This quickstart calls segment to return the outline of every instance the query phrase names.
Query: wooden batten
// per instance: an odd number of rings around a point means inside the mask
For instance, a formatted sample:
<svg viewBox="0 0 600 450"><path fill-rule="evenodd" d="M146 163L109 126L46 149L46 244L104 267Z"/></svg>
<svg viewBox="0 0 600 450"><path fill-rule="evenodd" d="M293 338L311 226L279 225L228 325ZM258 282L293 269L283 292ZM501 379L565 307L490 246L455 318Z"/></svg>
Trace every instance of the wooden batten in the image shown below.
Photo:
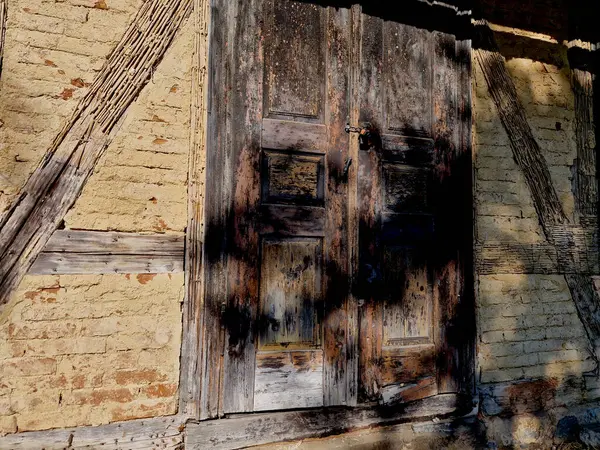
<svg viewBox="0 0 600 450"><path fill-rule="evenodd" d="M4 47L5 33L6 29L7 7L7 0L0 0L0 76L2 72L3 51Z"/></svg>
<svg viewBox="0 0 600 450"><path fill-rule="evenodd" d="M434 418L459 418L471 412L472 404L463 397L452 394L444 394L410 403L400 408L381 406L353 408L334 408L238 415L224 419L195 422L181 414L163 417L136 420L97 426L72 427L63 429L14 433L0 438L0 449L23 450L42 449L49 450L102 448L108 450L129 449L133 450L162 449L232 450L256 445L274 443L282 441L322 437L381 425L428 420Z"/></svg>
<svg viewBox="0 0 600 450"><path fill-rule="evenodd" d="M598 273L598 253L596 232L588 228L581 228L577 227L553 233L554 236L564 236L555 240L553 244L546 241L532 244L523 244L516 242L486 242L476 246L476 270L479 275L504 274L570 274L577 273L594 274Z"/></svg>
<svg viewBox="0 0 600 450"><path fill-rule="evenodd" d="M202 337L203 282L202 259L203 255L204 211L204 197L206 152L207 88L208 32L210 9L208 0L194 0L193 8L194 28L194 52L192 56L191 134L188 174L188 222L186 235L185 276L186 293L183 305L183 331L180 364L179 413L194 418L200 418L200 391L202 372L199 362L203 348Z"/></svg>
<svg viewBox="0 0 600 450"><path fill-rule="evenodd" d="M91 274L114 273L170 273L183 271L184 241L184 236L154 235L146 235L129 233L113 232L66 230L57 230L52 236L43 250L38 256L30 269L28 274Z"/></svg>
<svg viewBox="0 0 600 450"><path fill-rule="evenodd" d="M576 172L573 182L573 191L576 201L577 213L582 216L597 217L598 188L596 176L595 133L593 103L593 73L578 69L571 69L571 81L575 99L575 138L577 151Z"/></svg>
<svg viewBox="0 0 600 450"><path fill-rule="evenodd" d="M143 4L129 27L109 57L85 96L78 104L72 116L55 138L53 143L9 210L0 218L0 305L7 303L13 289L17 286L77 198L99 159L116 134L119 124L128 108L149 80L155 68L161 60L183 22L191 11L192 0L149 0Z"/></svg>

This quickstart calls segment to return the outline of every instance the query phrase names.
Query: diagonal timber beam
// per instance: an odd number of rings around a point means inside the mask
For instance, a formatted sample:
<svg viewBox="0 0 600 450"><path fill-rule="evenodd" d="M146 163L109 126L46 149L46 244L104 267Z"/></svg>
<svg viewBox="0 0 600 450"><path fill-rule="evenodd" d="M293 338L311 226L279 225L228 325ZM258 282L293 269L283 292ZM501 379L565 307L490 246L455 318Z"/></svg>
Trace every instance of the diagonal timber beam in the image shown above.
<svg viewBox="0 0 600 450"><path fill-rule="evenodd" d="M524 108L518 98L516 88L497 46L492 31L485 20L474 20L477 49L474 53L500 117L502 123L508 135L513 156L524 177L530 192L541 225L547 241L556 248L568 248L573 240L572 233L567 232L570 227L550 177L549 171L539 145L535 139L526 117ZM598 364L600 357L600 300L595 290L592 277L580 271L575 273L569 273L564 275L579 316L594 352L593 356ZM572 252L562 252L561 256L564 266L577 267L579 263Z"/></svg>
<svg viewBox="0 0 600 450"><path fill-rule="evenodd" d="M101 155L116 133L118 124L129 106L148 82L154 69L161 60L182 23L192 10L192 0L146 0L117 46L113 51L85 97L81 100L71 118L58 135L40 164L26 183L17 199L0 221L0 307L7 302L11 294L77 198Z"/></svg>

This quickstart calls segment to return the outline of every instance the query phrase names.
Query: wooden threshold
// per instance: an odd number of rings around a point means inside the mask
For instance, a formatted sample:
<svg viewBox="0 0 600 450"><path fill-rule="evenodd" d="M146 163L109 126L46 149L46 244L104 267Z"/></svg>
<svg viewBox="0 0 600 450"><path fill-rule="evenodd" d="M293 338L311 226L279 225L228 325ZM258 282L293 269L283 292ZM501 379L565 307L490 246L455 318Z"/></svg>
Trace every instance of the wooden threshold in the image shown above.
<svg viewBox="0 0 600 450"><path fill-rule="evenodd" d="M198 449L230 450L263 444L302 439L324 437L379 425L387 425L431 418L460 417L472 411L473 405L471 400L456 394L442 394L407 404L386 407L374 406L367 406L352 408L337 407L253 414L232 415L226 418L198 422L190 421L186 424L184 441L187 449Z"/></svg>

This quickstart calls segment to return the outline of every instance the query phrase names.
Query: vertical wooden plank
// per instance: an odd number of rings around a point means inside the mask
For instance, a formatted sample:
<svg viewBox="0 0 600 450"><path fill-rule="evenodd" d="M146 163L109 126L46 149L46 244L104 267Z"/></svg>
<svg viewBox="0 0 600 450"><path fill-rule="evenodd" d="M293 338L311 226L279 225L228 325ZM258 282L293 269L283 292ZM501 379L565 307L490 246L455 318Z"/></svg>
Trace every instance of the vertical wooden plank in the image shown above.
<svg viewBox="0 0 600 450"><path fill-rule="evenodd" d="M576 68L571 70L571 79L575 100L575 138L577 151L576 172L574 179L574 192L576 209L579 215L595 217L597 213L598 190L596 176L596 159L594 154L596 143L594 128L593 89L593 78L590 72Z"/></svg>
<svg viewBox="0 0 600 450"><path fill-rule="evenodd" d="M201 342L202 316L204 294L202 280L202 261L204 196L205 176L205 138L207 118L207 87L209 0L194 0L193 12L194 28L194 52L192 56L191 135L188 174L188 223L186 232L185 273L186 294L183 305L183 333L180 363L179 411L182 415L194 418L200 418L200 389L202 374L200 363L202 348Z"/></svg>
<svg viewBox="0 0 600 450"><path fill-rule="evenodd" d="M1 77L2 69L3 54L5 35L6 28L7 8L7 0L0 0L0 75Z"/></svg>
<svg viewBox="0 0 600 450"><path fill-rule="evenodd" d="M438 365L438 385L440 392L455 392L458 388L453 376L458 367L457 349L453 348L448 341L455 326L454 319L459 296L458 287L460 275L459 271L457 242L461 231L460 219L457 215L456 207L461 194L459 187L458 173L454 173L457 164L458 128L457 114L458 100L457 92L458 88L455 37L451 35L434 31L433 36L434 71L433 94L434 124L433 128L435 152L433 192L432 198L436 224L434 274L434 308L438 311L434 323L438 324L436 342Z"/></svg>
<svg viewBox="0 0 600 450"><path fill-rule="evenodd" d="M358 171L359 233L359 272L356 287L356 292L360 300L360 351L359 364L361 400L373 399L378 393L381 385L380 367L383 333L382 321L383 315L381 292L381 259L377 237L381 226L380 221L381 195L379 155L376 151L359 151ZM360 96L360 121L370 122L380 129L383 110L382 100L383 78L382 71L377 69L383 65L383 20L364 14L361 27Z"/></svg>
<svg viewBox="0 0 600 450"><path fill-rule="evenodd" d="M326 32L328 45L327 52L327 88L326 92L327 106L325 117L328 128L328 151L326 157L326 196L328 200L325 229L325 273L326 277L324 331L324 405L339 405L346 404L347 372L347 301L349 292L348 237L348 185L343 171L346 160L349 156L348 149L349 139L344 130L349 115L348 100L350 51L350 10L346 8L328 8L327 13Z"/></svg>
<svg viewBox="0 0 600 450"><path fill-rule="evenodd" d="M347 315L347 406L356 406L358 402L359 344L360 333L359 328L359 310L357 293L354 288L356 284L359 267L358 182L359 148L358 139L349 139L349 156L352 161L348 176L348 212L349 282L351 290L348 300ZM351 41L349 101L349 120L352 125L358 123L360 112L360 62L362 19L361 5L352 5L351 10Z"/></svg>
<svg viewBox="0 0 600 450"><path fill-rule="evenodd" d="M201 356L200 419L217 417L219 413L219 396L222 367L221 354L224 345L221 318L221 311L227 301L226 268L226 228L231 209L232 176L227 169L231 162L228 149L229 133L227 126L227 118L230 111L229 97L232 80L231 67L227 44L231 38L229 24L234 24L234 3L226 0L213 0L210 13L211 19L209 38L210 42L209 63L206 173L204 223L203 261L204 281L204 306L201 327Z"/></svg>
<svg viewBox="0 0 600 450"><path fill-rule="evenodd" d="M473 172L472 139L472 51L471 40L462 36L457 38L456 47L459 80L458 91L459 102L458 107L459 144L458 155L459 164L455 172L460 188L460 206L461 230L458 259L459 263L459 292L456 328L462 332L453 334L450 343L458 348L458 363L459 371L455 377L458 381L460 392L469 395L475 395L476 334L474 278L473 245L474 241L473 214Z"/></svg>
<svg viewBox="0 0 600 450"><path fill-rule="evenodd" d="M253 400L256 350L255 327L259 298L259 238L257 218L260 199L260 135L262 127L263 73L262 29L263 1L252 0L238 3L229 26L232 34L227 43L231 53L232 76L230 97L231 111L228 117L229 140L227 147L232 169L230 173L233 177L232 204L227 249L227 279L228 293L227 304L223 320L225 328L225 348L223 362L223 412L248 412L253 410Z"/></svg>

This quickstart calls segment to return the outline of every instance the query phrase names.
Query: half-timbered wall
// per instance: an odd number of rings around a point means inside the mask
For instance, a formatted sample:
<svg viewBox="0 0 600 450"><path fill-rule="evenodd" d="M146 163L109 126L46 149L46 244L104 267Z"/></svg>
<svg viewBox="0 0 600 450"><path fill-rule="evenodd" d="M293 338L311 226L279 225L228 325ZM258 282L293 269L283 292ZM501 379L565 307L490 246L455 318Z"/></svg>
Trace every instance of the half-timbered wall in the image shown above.
<svg viewBox="0 0 600 450"><path fill-rule="evenodd" d="M589 335L581 320L565 274L598 274L594 191L582 196L582 191L596 184L587 151L595 145L585 130L585 96L591 93L581 88L564 46L548 37L505 28L494 33L534 137L540 147L562 210L567 218L573 243L559 248L549 242L521 167L515 162L508 135L477 59L473 60L473 111L475 264L477 309L477 382L482 411L488 416L517 415L513 422L488 420L490 434L504 443L539 439L543 427L534 414L544 410L600 399L600 383L587 373L597 366ZM97 274L27 275L0 314L0 434L88 425L180 413L193 415L198 392L196 359L202 350L189 340L182 348L187 359L180 373L183 303L187 291L183 319L192 332L199 322L200 274L190 271L184 287L182 248L179 263L155 274L152 270ZM128 108L125 118L62 226L66 230L113 231L184 238L187 226L188 261L198 263L201 237L203 155L188 154L190 148L201 149L204 141L203 129L190 130L190 124L202 123L201 87L192 85L202 67L193 67L194 31L207 26L187 20L139 98ZM142 0L67 0L51 3L41 0L0 0L8 12L0 88L0 220L59 132L142 4ZM269 195L285 194L285 186L269 184ZM54 267L34 265L34 272ZM275 168L278 153L270 152ZM186 390L179 392L179 379Z"/></svg>
<svg viewBox="0 0 600 450"><path fill-rule="evenodd" d="M565 228L572 230L571 240L549 242L542 225L549 225L538 213L524 171L529 167L517 164L506 129L490 91L488 82L476 55L473 66L473 118L475 185L475 262L478 315L478 379L483 411L488 415L517 414L517 419L489 421L491 433L506 445L513 441L530 443L542 438L544 421L531 414L597 399L600 394L596 377L583 375L596 367L591 345L565 277L564 273L597 274L598 257L594 235L597 231L595 211L596 194L593 158L591 164L590 201L587 208L581 203L580 186L586 161L585 147L594 149L594 135L588 131L579 142L586 113L581 94L591 97L592 92L578 87L567 57L567 48L547 36L492 26L495 38L535 139L539 145L566 220ZM550 189L539 187L545 195L551 195Z"/></svg>
<svg viewBox="0 0 600 450"><path fill-rule="evenodd" d="M152 269L110 274L27 275L0 315L0 433L100 424L131 419L176 414L177 408L182 325L180 308L184 297L183 238L187 221L187 183L190 130L191 85L194 31L193 20L187 20L139 98L130 106L116 136L102 156L78 200L64 219L64 229L93 230L100 236L108 230L171 237L181 244L177 263L153 274ZM142 1L76 0L50 4L40 0L9 0L4 60L0 88L0 212L11 203L72 112L141 5Z"/></svg>

